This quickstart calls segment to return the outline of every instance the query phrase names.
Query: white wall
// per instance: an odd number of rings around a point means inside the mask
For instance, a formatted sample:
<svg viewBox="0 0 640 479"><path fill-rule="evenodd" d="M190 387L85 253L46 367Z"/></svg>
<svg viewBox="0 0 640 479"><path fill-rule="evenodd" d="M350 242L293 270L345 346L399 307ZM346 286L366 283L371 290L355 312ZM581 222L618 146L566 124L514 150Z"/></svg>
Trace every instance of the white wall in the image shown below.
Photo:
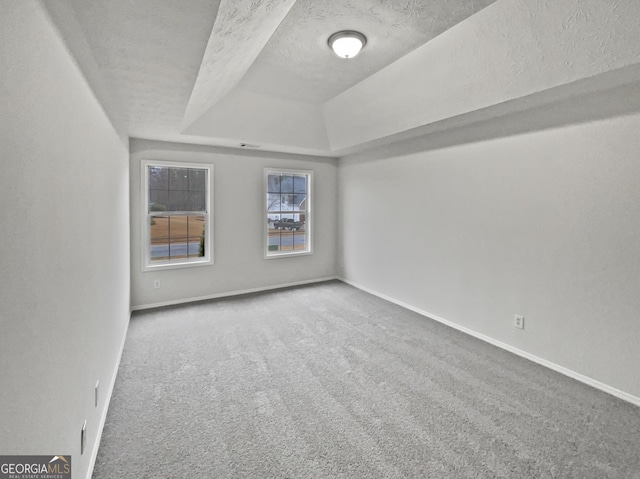
<svg viewBox="0 0 640 479"><path fill-rule="evenodd" d="M640 347L640 320L640 217L637 210L640 203L640 114L428 151L378 155L374 152L342 159L339 168L341 205L342 258L341 275L347 280L605 384L640 398ZM526 316L526 330L515 329L512 324L514 313Z"/></svg>
<svg viewBox="0 0 640 479"><path fill-rule="evenodd" d="M334 277L337 271L337 232L337 159L319 158L251 151L240 152L229 149L149 141L132 139L130 168L131 188L131 262L132 306L136 308L210 297L243 291ZM146 272L141 272L141 163L143 159L210 163L214 165L214 265ZM308 256L290 257L265 260L263 247L264 205L263 171L264 167L277 167L313 170L313 254ZM160 279L161 288L154 289L153 282Z"/></svg>
<svg viewBox="0 0 640 479"><path fill-rule="evenodd" d="M2 165L0 176L0 385L0 454L72 455L73 478L86 477L96 445L129 316L128 150L100 106L39 3L31 0L4 0L0 19L0 154ZM88 436L86 453L80 455L80 429L86 419ZM97 409L94 405L94 385L99 379L102 389Z"/></svg>

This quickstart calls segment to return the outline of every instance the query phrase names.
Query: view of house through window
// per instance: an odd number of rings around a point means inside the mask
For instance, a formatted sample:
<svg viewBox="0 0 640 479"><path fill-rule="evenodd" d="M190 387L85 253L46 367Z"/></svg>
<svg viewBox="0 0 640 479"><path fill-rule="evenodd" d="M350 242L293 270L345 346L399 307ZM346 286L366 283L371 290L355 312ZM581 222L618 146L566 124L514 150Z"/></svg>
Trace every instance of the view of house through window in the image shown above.
<svg viewBox="0 0 640 479"><path fill-rule="evenodd" d="M146 162L145 167L146 217L144 249L145 267L169 265L211 262L209 216L209 191L211 167L206 165L194 165L168 164L157 162Z"/></svg>
<svg viewBox="0 0 640 479"><path fill-rule="evenodd" d="M311 253L310 228L310 194L311 172L303 171L288 171L266 170L266 219L267 231L266 256L274 256L307 253Z"/></svg>

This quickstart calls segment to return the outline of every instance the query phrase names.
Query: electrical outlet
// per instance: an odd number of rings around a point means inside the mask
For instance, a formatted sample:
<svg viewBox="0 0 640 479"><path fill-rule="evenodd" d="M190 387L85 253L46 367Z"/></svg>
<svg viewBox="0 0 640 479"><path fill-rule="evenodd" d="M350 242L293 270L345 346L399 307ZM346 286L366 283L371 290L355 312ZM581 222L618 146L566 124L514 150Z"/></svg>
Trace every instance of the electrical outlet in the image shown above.
<svg viewBox="0 0 640 479"><path fill-rule="evenodd" d="M160 280L155 280L154 283L154 287L155 289L159 289L160 287Z"/></svg>
<svg viewBox="0 0 640 479"><path fill-rule="evenodd" d="M525 320L524 316L520 315L514 315L514 327L520 329L524 329L524 320Z"/></svg>
<svg viewBox="0 0 640 479"><path fill-rule="evenodd" d="M85 420L82 426L81 433L81 439L80 437L81 443L81 454L83 454L85 449L86 443L86 429L87 421Z"/></svg>
<svg viewBox="0 0 640 479"><path fill-rule="evenodd" d="M99 381L97 381L95 387L94 402L94 406L97 407L98 407L99 394Z"/></svg>

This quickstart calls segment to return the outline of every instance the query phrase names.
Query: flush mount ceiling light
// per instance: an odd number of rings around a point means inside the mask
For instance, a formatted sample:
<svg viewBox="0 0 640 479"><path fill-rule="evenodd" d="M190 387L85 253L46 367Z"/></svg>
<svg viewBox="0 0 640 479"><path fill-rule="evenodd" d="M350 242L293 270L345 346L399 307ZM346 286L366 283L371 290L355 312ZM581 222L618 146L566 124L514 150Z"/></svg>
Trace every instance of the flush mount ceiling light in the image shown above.
<svg viewBox="0 0 640 479"><path fill-rule="evenodd" d="M354 31L340 31L330 36L328 40L328 44L339 57L347 59L355 57L366 44L366 37L361 33Z"/></svg>

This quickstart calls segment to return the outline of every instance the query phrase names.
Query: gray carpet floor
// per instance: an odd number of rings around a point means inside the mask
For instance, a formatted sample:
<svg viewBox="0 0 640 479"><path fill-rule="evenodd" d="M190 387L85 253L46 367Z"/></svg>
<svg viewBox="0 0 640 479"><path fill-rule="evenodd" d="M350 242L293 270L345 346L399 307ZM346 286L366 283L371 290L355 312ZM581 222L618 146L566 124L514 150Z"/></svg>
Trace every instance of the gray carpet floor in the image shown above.
<svg viewBox="0 0 640 479"><path fill-rule="evenodd" d="M94 479L145 478L640 478L640 408L342 283L334 282L135 313L132 319L93 474Z"/></svg>

